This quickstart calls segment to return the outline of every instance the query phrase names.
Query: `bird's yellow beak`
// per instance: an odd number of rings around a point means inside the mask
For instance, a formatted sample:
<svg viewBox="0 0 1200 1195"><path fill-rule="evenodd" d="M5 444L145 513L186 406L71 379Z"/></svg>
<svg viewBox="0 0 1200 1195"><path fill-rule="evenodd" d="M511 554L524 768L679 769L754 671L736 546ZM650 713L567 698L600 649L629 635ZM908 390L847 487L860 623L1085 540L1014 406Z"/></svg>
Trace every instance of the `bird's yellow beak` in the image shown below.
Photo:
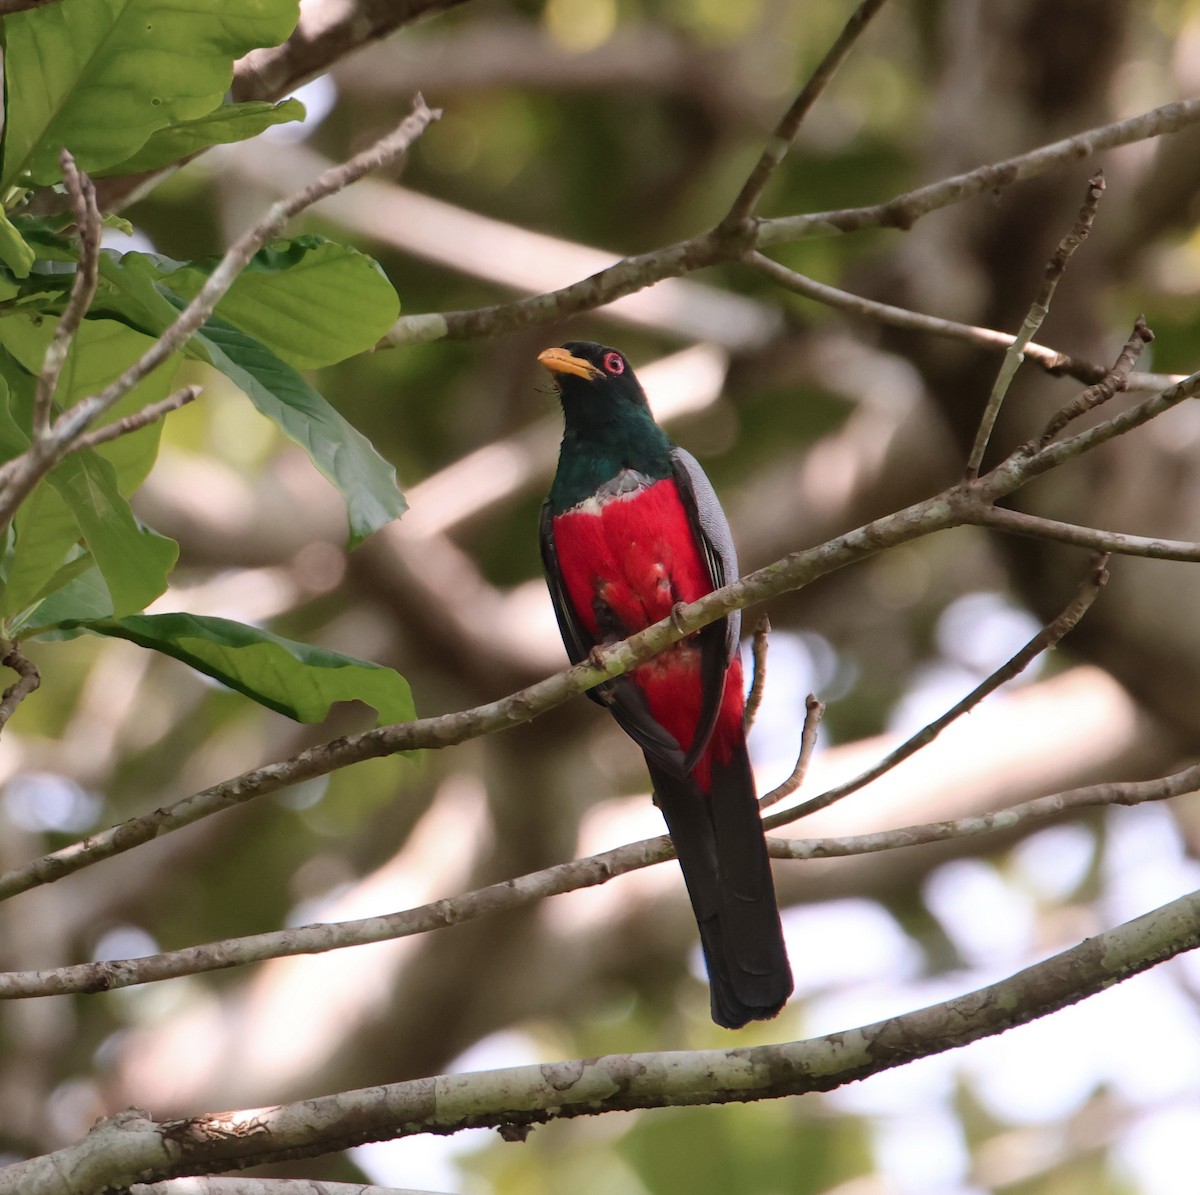
<svg viewBox="0 0 1200 1195"><path fill-rule="evenodd" d="M536 360L553 374L571 374L589 380L605 376L602 370L586 360L572 354L562 347L553 347L542 351Z"/></svg>

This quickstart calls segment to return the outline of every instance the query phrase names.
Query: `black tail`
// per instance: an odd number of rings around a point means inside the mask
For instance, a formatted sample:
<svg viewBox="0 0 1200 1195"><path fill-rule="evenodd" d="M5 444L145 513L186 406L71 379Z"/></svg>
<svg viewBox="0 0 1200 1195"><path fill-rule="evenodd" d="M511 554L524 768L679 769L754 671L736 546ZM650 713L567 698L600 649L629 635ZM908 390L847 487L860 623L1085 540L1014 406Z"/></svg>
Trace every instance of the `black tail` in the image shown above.
<svg viewBox="0 0 1200 1195"><path fill-rule="evenodd" d="M742 743L726 765L713 765L711 794L703 793L693 778L680 779L647 761L659 805L675 847L697 921L709 977L713 1022L734 1030L753 1020L776 1016L792 992L793 980L785 949L766 846L746 747Z"/></svg>

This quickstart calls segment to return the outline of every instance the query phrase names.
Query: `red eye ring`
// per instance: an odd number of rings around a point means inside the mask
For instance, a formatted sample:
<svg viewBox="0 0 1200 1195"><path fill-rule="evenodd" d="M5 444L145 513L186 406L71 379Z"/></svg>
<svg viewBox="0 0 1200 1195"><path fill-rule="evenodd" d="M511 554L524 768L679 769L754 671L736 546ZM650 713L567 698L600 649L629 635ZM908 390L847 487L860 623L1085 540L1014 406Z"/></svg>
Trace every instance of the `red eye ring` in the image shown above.
<svg viewBox="0 0 1200 1195"><path fill-rule="evenodd" d="M619 375L623 373L625 368L625 363L620 354L614 351L611 351L605 354L603 361L603 365L606 371L612 375Z"/></svg>

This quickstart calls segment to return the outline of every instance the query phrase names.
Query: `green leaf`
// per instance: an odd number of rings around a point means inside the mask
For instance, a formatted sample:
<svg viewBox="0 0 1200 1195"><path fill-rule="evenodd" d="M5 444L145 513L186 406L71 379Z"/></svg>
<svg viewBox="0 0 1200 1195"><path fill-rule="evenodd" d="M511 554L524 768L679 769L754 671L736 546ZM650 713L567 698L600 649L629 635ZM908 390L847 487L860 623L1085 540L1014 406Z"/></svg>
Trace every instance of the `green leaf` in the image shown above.
<svg viewBox="0 0 1200 1195"><path fill-rule="evenodd" d="M359 700L371 705L379 714L379 724L408 721L416 717L409 682L392 669L290 640L254 627L219 618L176 613L138 616L70 625L66 629L83 629L96 634L124 638L146 648L170 655L267 707L301 722L321 722L336 701Z"/></svg>
<svg viewBox="0 0 1200 1195"><path fill-rule="evenodd" d="M83 451L66 457L46 478L72 512L84 540L102 574L111 596L114 613L119 616L139 611L165 591L168 576L178 555L178 544L139 525L117 487L115 469L93 452Z"/></svg>
<svg viewBox="0 0 1200 1195"><path fill-rule="evenodd" d="M91 173L128 158L161 128L202 117L218 106L231 83L234 60L256 47L278 44L290 34L298 18L298 0L110 0L63 0L4 18L6 114L5 140L0 185L45 185L60 181L59 149L68 146L82 169Z"/></svg>
<svg viewBox="0 0 1200 1195"><path fill-rule="evenodd" d="M28 447L29 437L14 418L8 380L0 372L0 460L6 461L21 454ZM0 349L0 370L12 370L20 374L19 369L4 352ZM25 380L21 377L17 377L12 380L19 385Z"/></svg>
<svg viewBox="0 0 1200 1195"><path fill-rule="evenodd" d="M260 412L277 424L283 432L304 448L319 471L337 487L346 503L351 547L402 514L408 508L397 486L395 469L377 453L371 444L295 371L247 334L212 320L192 341L187 351L212 364L243 390Z"/></svg>
<svg viewBox="0 0 1200 1195"><path fill-rule="evenodd" d="M91 561L91 557L85 554L78 559L90 566L77 576L73 575L66 583L57 585L52 589L47 585L49 596L40 602L23 620L22 636L46 639L67 639L77 637L83 631L59 629L83 621L90 621L111 617L113 613L112 599L101 572ZM77 562L71 562L59 571L66 572Z"/></svg>
<svg viewBox="0 0 1200 1195"><path fill-rule="evenodd" d="M400 310L395 290L375 260L357 250L317 236L305 236L272 242L257 253L216 308L217 316L251 336L296 370L329 366L373 347L395 322ZM214 260L190 263L163 276L161 281L176 294L191 300L216 264Z"/></svg>
<svg viewBox="0 0 1200 1195"><path fill-rule="evenodd" d="M0 610L5 618L14 618L49 594L48 583L60 570L80 538L79 522L53 485L43 482L37 486L21 506L14 521L15 538Z"/></svg>
<svg viewBox="0 0 1200 1195"><path fill-rule="evenodd" d="M214 145L238 142L255 136L272 126L304 119L305 109L299 100L291 98L275 104L264 101L225 104L198 119L180 122L154 132L136 153L120 162L97 171L97 177L151 171L177 162Z"/></svg>
<svg viewBox="0 0 1200 1195"><path fill-rule="evenodd" d="M4 213L0 210L0 261L6 265L17 279L27 278L36 258L35 250L25 241L20 232Z"/></svg>
<svg viewBox="0 0 1200 1195"><path fill-rule="evenodd" d="M338 489L346 502L352 546L408 509L396 485L395 469L377 454L373 446L291 367L246 333L214 318L188 343L186 354L216 367L244 391L259 410L306 450L315 465ZM103 257L100 270L106 287L98 299L105 309L120 313L147 331L160 332L174 319L181 299L161 289L157 277L160 263L148 255L129 253L119 260Z"/></svg>

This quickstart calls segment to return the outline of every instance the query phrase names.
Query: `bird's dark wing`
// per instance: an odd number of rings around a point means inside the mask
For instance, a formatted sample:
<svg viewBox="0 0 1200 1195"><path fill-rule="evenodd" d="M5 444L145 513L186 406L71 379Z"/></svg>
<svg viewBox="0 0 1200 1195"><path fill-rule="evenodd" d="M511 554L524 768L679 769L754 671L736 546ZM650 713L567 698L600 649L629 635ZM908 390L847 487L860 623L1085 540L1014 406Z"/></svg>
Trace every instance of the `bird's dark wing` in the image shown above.
<svg viewBox="0 0 1200 1195"><path fill-rule="evenodd" d="M690 521L697 532L714 590L739 577L736 552L728 523L711 483L695 458L684 449L674 447L671 451L673 476ZM706 747L713 730L723 697L726 671L738 648L740 632L740 611L735 611L725 618L703 628L696 637L701 650L702 705L695 738L685 759L686 768L689 772Z"/></svg>

